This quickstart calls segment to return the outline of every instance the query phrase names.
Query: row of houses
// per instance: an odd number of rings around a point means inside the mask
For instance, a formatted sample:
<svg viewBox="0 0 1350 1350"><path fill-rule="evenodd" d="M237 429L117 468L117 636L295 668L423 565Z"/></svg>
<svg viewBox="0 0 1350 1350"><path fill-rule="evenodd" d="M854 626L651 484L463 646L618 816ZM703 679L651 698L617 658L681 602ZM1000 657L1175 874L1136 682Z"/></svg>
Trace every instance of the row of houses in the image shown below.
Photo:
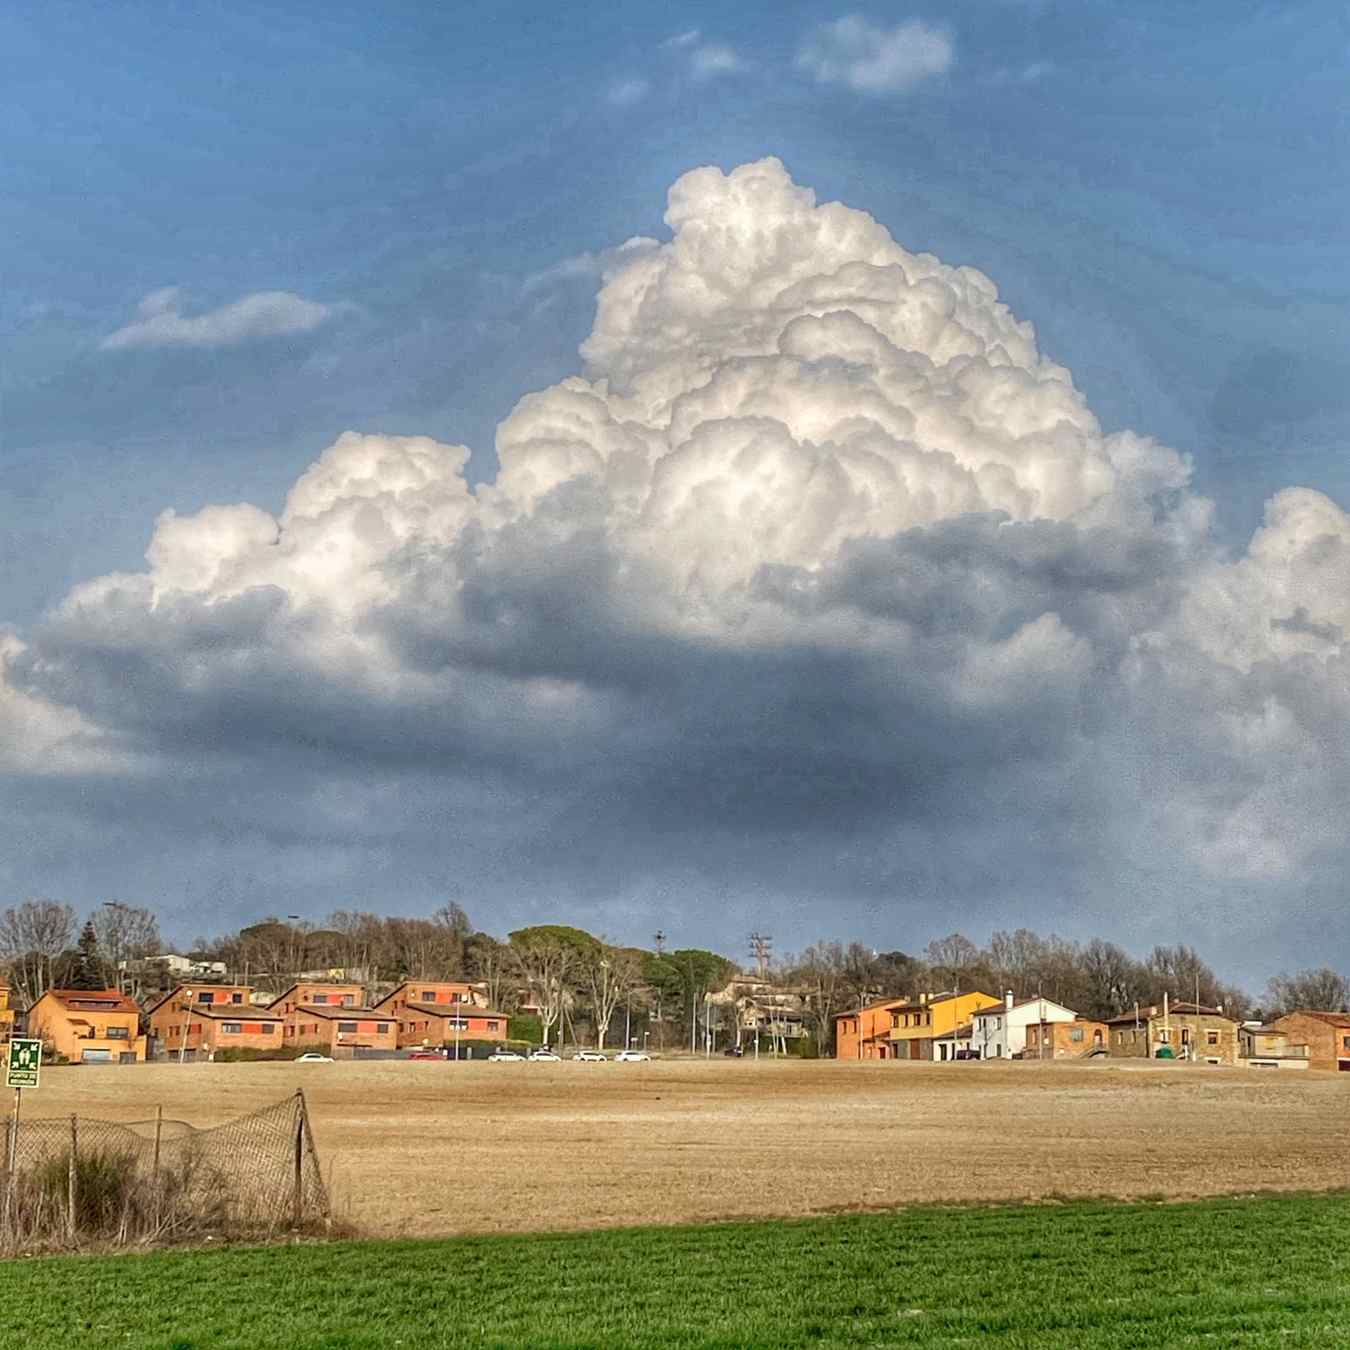
<svg viewBox="0 0 1350 1350"><path fill-rule="evenodd" d="M79 1063L130 1063L158 1055L208 1059L225 1050L274 1051L283 1048L302 1048L332 1055L453 1044L458 1040L503 1040L507 1037L508 1015L489 1008L477 987L461 982L406 981L369 1007L361 984L334 982L301 982L260 1004L252 986L183 983L141 1008L134 999L116 990L48 989L27 1012L27 1034L43 1041L49 1053ZM8 1033L15 1015L8 1008L8 990L0 986L0 1021Z"/></svg>
<svg viewBox="0 0 1350 1350"><path fill-rule="evenodd" d="M1088 1019L1056 1001L1040 996L1017 1000L1010 991L1001 998L979 991L879 1000L835 1017L837 1058L879 1060L1037 1059L1056 1060L1097 1057L1181 1059L1212 1064L1244 1064L1259 1068L1350 1070L1350 1014L1309 1010L1290 1013L1267 1024L1241 1023L1224 1015L1222 1008L1182 1001L1143 1006L1107 1020Z"/></svg>

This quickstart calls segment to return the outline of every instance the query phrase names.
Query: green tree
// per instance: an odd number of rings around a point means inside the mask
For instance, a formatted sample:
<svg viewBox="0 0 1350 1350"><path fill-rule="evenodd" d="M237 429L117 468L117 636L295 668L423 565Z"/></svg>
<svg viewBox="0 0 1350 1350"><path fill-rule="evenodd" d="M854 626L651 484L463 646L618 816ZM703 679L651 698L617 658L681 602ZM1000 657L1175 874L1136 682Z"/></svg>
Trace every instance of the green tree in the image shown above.
<svg viewBox="0 0 1350 1350"><path fill-rule="evenodd" d="M87 921L82 930L77 945L77 961L71 976L71 988L82 990L102 990L108 987L107 970L99 949L97 933L92 921Z"/></svg>

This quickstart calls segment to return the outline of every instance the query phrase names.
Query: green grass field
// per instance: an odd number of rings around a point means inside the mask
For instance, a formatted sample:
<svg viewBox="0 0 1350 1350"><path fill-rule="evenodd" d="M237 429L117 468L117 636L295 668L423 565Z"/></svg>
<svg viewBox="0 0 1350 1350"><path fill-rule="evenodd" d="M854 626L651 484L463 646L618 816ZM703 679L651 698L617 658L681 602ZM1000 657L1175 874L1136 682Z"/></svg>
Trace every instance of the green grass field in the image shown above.
<svg viewBox="0 0 1350 1350"><path fill-rule="evenodd" d="M1021 1208L929 1209L784 1222L413 1242L343 1243L114 1257L61 1257L11 1262L0 1268L0 1344L33 1350L128 1346L141 1350L265 1350L269 1347L404 1347L414 1350L453 1346L978 1346L982 1347L1350 1346L1350 1196L1271 1196L1164 1206L1085 1203Z"/></svg>

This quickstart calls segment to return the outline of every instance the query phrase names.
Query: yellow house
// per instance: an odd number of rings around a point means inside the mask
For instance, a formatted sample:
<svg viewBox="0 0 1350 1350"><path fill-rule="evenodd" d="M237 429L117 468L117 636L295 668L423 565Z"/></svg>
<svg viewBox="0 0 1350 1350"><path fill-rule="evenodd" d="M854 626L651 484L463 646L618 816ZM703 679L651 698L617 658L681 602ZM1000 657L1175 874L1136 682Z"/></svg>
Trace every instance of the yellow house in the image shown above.
<svg viewBox="0 0 1350 1350"><path fill-rule="evenodd" d="M133 999L112 989L98 990L57 989L47 991L32 1005L28 1015L28 1034L44 1043L44 1055L54 1053L73 1063L123 1063L144 1061L146 1040L140 1029L140 1009Z"/></svg>
<svg viewBox="0 0 1350 1350"><path fill-rule="evenodd" d="M890 1057L914 1060L933 1060L933 1042L936 1037L948 1036L971 1021L974 1014L981 1009L999 1004L1001 1000L994 996L978 991L963 994L949 993L933 995L922 994L916 999L890 1007L891 1027L886 1037L889 1047Z"/></svg>
<svg viewBox="0 0 1350 1350"><path fill-rule="evenodd" d="M15 1013L11 1005L11 988L6 984L0 982L0 1040L7 1041L12 1037Z"/></svg>

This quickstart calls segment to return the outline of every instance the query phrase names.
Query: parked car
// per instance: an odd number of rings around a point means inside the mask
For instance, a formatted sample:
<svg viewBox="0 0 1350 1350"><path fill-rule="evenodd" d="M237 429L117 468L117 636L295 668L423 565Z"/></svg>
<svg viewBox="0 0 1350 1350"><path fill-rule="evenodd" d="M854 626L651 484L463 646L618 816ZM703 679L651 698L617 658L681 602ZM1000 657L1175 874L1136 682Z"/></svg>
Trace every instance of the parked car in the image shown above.
<svg viewBox="0 0 1350 1350"><path fill-rule="evenodd" d="M419 1049L411 1052L407 1058L411 1060L444 1060L446 1057L442 1052L431 1049Z"/></svg>
<svg viewBox="0 0 1350 1350"><path fill-rule="evenodd" d="M651 1056L644 1051L638 1050L621 1050L615 1055L615 1062L651 1062Z"/></svg>
<svg viewBox="0 0 1350 1350"><path fill-rule="evenodd" d="M560 1056L552 1051L545 1048L532 1051L529 1056L529 1061L550 1062L561 1062Z"/></svg>
<svg viewBox="0 0 1350 1350"><path fill-rule="evenodd" d="M586 1062L608 1062L608 1056L602 1052L595 1050L580 1050L572 1056L573 1061Z"/></svg>
<svg viewBox="0 0 1350 1350"><path fill-rule="evenodd" d="M505 1062L509 1061L524 1062L524 1056L511 1050L499 1049L490 1054L487 1058L491 1062Z"/></svg>
<svg viewBox="0 0 1350 1350"><path fill-rule="evenodd" d="M725 1049L723 1053L727 1057L743 1057L743 1048L738 1045L734 1045Z"/></svg>
<svg viewBox="0 0 1350 1350"><path fill-rule="evenodd" d="M329 1063L334 1062L332 1057L316 1052L306 1052L296 1057L295 1063L309 1063L324 1062Z"/></svg>

